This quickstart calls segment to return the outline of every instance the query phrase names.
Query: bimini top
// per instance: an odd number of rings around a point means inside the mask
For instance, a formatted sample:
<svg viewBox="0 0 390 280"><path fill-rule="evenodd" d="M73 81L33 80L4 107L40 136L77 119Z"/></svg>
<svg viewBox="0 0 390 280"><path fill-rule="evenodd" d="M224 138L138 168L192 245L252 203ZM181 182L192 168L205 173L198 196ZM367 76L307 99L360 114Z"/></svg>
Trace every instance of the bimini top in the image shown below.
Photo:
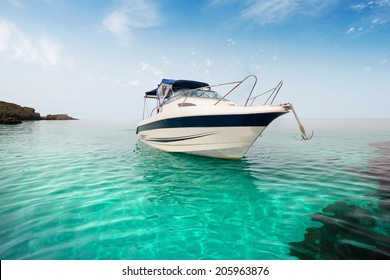
<svg viewBox="0 0 390 280"><path fill-rule="evenodd" d="M180 89L194 89L198 88L207 87L210 85L204 82L203 82L187 80L181 80L163 79L156 89L154 89L150 91L145 92L145 97L150 98L157 98L158 92L159 90L162 94L163 92L166 93L161 95L166 95L168 89L169 90L176 91Z"/></svg>

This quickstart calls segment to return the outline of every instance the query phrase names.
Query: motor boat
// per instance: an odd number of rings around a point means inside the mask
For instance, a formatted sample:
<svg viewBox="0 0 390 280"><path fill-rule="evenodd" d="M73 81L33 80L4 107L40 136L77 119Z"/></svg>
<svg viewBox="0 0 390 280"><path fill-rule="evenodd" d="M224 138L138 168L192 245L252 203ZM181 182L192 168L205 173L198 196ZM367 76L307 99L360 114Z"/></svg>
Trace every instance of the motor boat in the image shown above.
<svg viewBox="0 0 390 280"><path fill-rule="evenodd" d="M215 85L199 81L163 79L156 89L146 92L144 96L144 109L143 120L139 122L136 132L140 141L152 147L169 152L178 152L201 156L229 159L241 159L265 129L272 121L294 109L290 103L276 105L272 104L282 85L282 81L275 87L265 92L252 97L257 81L256 76L251 75L240 81ZM244 106L239 106L227 97L246 81L251 78L254 82ZM253 106L257 98L268 93L269 96L265 103L257 106ZM156 99L157 104L150 114L147 109L148 98ZM222 95L215 90L215 87L228 86L232 87L226 94ZM305 140L309 139L306 134L302 134ZM147 113L145 118L145 109Z"/></svg>

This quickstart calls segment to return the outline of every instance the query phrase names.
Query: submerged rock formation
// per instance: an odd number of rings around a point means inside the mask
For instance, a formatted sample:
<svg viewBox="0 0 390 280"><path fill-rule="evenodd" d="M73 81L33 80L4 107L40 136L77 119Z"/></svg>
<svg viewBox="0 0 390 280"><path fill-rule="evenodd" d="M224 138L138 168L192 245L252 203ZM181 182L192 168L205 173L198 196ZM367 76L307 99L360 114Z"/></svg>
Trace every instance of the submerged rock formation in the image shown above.
<svg viewBox="0 0 390 280"><path fill-rule="evenodd" d="M36 113L34 108L27 107L23 107L17 104L0 101L0 124L18 124L23 121L44 120L75 120L75 119L65 114L61 114L49 115L42 117L37 111Z"/></svg>
<svg viewBox="0 0 390 280"><path fill-rule="evenodd" d="M290 243L290 255L295 256L300 259L305 260L386 260L390 259L390 237L375 231L376 219L372 212L355 205L349 205L345 202L337 202L322 209L324 213L318 213L311 215L312 220L320 222L324 225L320 227L311 227L307 228L303 241Z"/></svg>
<svg viewBox="0 0 390 280"><path fill-rule="evenodd" d="M342 201L329 205L322 210L322 213L317 213L310 216L312 220L322 223L322 227L310 227L306 229L304 240L297 242L291 242L290 255L294 256L300 259L310 260L314 259L318 260L322 259L377 260L390 260L390 181L389 177L390 171L390 141L370 144L375 148L376 157L369 160L367 169L355 171L367 179L377 181L379 185L376 193L366 195L377 198L377 205L363 205L365 206L354 205L348 201Z"/></svg>

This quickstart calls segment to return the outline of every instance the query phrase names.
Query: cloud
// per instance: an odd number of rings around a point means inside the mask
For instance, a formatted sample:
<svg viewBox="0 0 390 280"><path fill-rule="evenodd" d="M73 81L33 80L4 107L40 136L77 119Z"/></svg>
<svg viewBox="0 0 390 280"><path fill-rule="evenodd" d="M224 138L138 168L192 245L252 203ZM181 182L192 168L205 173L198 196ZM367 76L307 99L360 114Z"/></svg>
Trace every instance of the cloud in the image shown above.
<svg viewBox="0 0 390 280"><path fill-rule="evenodd" d="M157 26L161 24L161 18L158 12L157 6L151 2L147 0L122 0L120 6L107 15L101 22L103 29L109 32L118 39L118 42L122 45L126 45L130 40L131 31L134 29L147 28Z"/></svg>
<svg viewBox="0 0 390 280"><path fill-rule="evenodd" d="M228 45L235 45L236 43L236 41L230 38L228 39L227 40Z"/></svg>
<svg viewBox="0 0 390 280"><path fill-rule="evenodd" d="M9 21L4 20L0 20L0 53L6 53L10 56L16 58L27 56L28 51L31 47L32 43L30 39L19 30L16 25Z"/></svg>
<svg viewBox="0 0 390 280"><path fill-rule="evenodd" d="M132 86L138 86L140 83L140 81L138 80L132 80L128 83Z"/></svg>
<svg viewBox="0 0 390 280"><path fill-rule="evenodd" d="M376 55L371 58L371 63L365 67L364 66L364 71L368 73L373 72L378 69L380 70L383 67L387 67L388 61L388 56L387 54L385 55Z"/></svg>
<svg viewBox="0 0 390 280"><path fill-rule="evenodd" d="M102 23L104 28L115 36L122 39L127 38L128 33L127 20L127 16L125 12L120 10L116 11L115 11L110 14L104 19Z"/></svg>
<svg viewBox="0 0 390 280"><path fill-rule="evenodd" d="M351 10L360 11L365 9L365 8L369 7L369 3L356 3L358 4L351 5L350 8Z"/></svg>
<svg viewBox="0 0 390 280"><path fill-rule="evenodd" d="M383 25L387 24L390 20L390 17L386 19L387 18L377 17L373 19L372 18L371 25L373 27L374 27L378 25Z"/></svg>
<svg viewBox="0 0 390 280"><path fill-rule="evenodd" d="M64 54L62 45L44 36L40 37L36 42L38 49L38 55L40 58L42 64L47 67L65 66L71 68L73 64L73 59L69 56Z"/></svg>
<svg viewBox="0 0 390 280"><path fill-rule="evenodd" d="M353 35L353 34L357 36L362 35L360 34L364 34L364 28L362 27L357 27L359 28L354 27L350 27L345 33L347 35Z"/></svg>
<svg viewBox="0 0 390 280"><path fill-rule="evenodd" d="M149 72L159 77L163 75L163 72L159 69L148 64L149 63L141 62L139 65L138 70L137 68L138 73L147 72Z"/></svg>
<svg viewBox="0 0 390 280"><path fill-rule="evenodd" d="M388 58L387 57L383 57L379 62L379 64L382 64L383 65L388 63Z"/></svg>
<svg viewBox="0 0 390 280"><path fill-rule="evenodd" d="M347 8L358 15L359 19L359 24L363 26L367 32L374 31L372 30L377 30L377 27L385 26L390 23L390 0L373 0L369 1L365 1L351 5Z"/></svg>
<svg viewBox="0 0 390 280"><path fill-rule="evenodd" d="M352 27L348 29L346 33L347 34L351 34L356 30L354 29L356 28Z"/></svg>
<svg viewBox="0 0 390 280"><path fill-rule="evenodd" d="M351 5L349 8L352 10L357 11L361 11L370 9L372 9L370 10L379 8L390 7L390 0L372 0L368 1L362 2L355 4Z"/></svg>
<svg viewBox="0 0 390 280"><path fill-rule="evenodd" d="M169 67L175 65L171 62L170 58L169 60L166 56L160 56L160 60L161 60L163 66L167 66Z"/></svg>
<svg viewBox="0 0 390 280"><path fill-rule="evenodd" d="M340 0L330 0L326 1L320 0L267 0L259 1L251 0L247 6L241 11L241 17L244 19L253 21L261 25L283 22L291 19L295 17L315 17L323 15L329 8L334 6Z"/></svg>
<svg viewBox="0 0 390 280"><path fill-rule="evenodd" d="M61 44L54 40L46 36L41 36L39 39L31 38L25 34L13 23L7 20L0 19L0 55L9 59L11 59L36 63L46 68L56 68L65 66L71 68L73 64L73 59L65 53Z"/></svg>
<svg viewBox="0 0 390 280"><path fill-rule="evenodd" d="M298 2L291 0L267 0L263 1L260 1L256 3L251 5L240 14L245 18L253 20L261 24L267 24L282 21L284 20L297 10L298 6Z"/></svg>

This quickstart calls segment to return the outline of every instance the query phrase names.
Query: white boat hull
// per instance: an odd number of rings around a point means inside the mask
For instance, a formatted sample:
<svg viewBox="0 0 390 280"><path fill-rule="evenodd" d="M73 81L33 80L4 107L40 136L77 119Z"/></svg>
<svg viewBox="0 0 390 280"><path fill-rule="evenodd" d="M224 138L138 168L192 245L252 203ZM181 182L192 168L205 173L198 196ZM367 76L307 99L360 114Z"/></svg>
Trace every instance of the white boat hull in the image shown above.
<svg viewBox="0 0 390 280"><path fill-rule="evenodd" d="M196 106L187 108L180 108L176 105L173 109L164 111L145 120L141 121L137 131L140 141L158 149L169 152L179 152L209 157L214 157L228 159L241 159L267 126L276 118L288 112L283 106L242 107L230 106L218 106L214 107L206 106L201 107ZM215 114L209 114L212 110Z"/></svg>
<svg viewBox="0 0 390 280"><path fill-rule="evenodd" d="M241 159L259 136L265 128L265 126L260 126L256 127L204 127L182 128L170 128L149 130L146 132L139 133L139 139L143 142L155 148L169 152L179 152L202 156L229 159Z"/></svg>

